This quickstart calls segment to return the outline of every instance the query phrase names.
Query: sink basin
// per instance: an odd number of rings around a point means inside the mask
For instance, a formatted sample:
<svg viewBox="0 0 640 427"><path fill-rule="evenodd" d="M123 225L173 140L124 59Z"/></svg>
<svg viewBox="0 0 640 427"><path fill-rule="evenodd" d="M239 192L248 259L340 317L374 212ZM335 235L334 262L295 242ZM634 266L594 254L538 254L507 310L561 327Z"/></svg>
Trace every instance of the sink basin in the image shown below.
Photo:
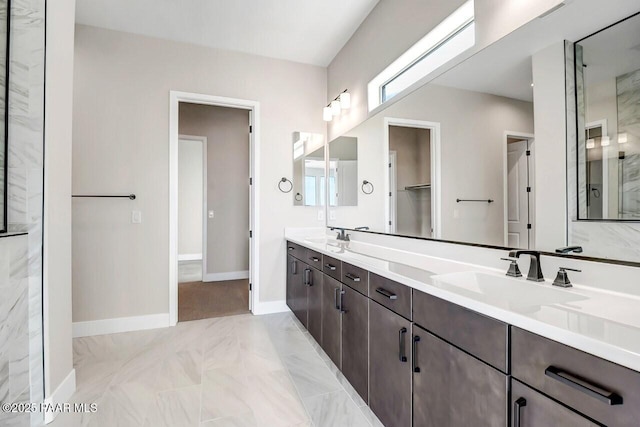
<svg viewBox="0 0 640 427"><path fill-rule="evenodd" d="M513 278L496 274L477 272L463 272L438 275L431 278L433 284L441 289L446 290L503 308L520 312L526 312L537 311L541 306L561 305L587 299L587 297L579 294L574 288L564 289L557 288L546 282L537 283L528 281L524 278Z"/></svg>

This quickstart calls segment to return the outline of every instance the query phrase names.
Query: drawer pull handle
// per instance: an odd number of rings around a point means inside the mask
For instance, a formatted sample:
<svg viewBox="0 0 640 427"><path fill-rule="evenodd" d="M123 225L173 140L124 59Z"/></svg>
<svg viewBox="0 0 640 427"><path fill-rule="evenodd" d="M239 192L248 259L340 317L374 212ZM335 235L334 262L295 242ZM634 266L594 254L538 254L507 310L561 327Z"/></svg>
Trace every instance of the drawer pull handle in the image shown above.
<svg viewBox="0 0 640 427"><path fill-rule="evenodd" d="M413 372L416 373L420 373L420 367L417 366L417 346L418 342L420 342L421 338L417 335L413 337L412 356Z"/></svg>
<svg viewBox="0 0 640 427"><path fill-rule="evenodd" d="M293 251L296 249L293 247L289 246L288 249L288 251Z"/></svg>
<svg viewBox="0 0 640 427"><path fill-rule="evenodd" d="M397 295L383 288L378 288L377 287L376 292L386 297L391 300L397 300Z"/></svg>
<svg viewBox="0 0 640 427"><path fill-rule="evenodd" d="M325 263L325 267L332 271L334 271L338 268L337 267L331 264L327 263L326 265Z"/></svg>
<svg viewBox="0 0 640 427"><path fill-rule="evenodd" d="M405 352L405 340L404 338L407 332L407 328L406 327L402 327L399 331L399 360L404 363L407 362L407 358Z"/></svg>
<svg viewBox="0 0 640 427"><path fill-rule="evenodd" d="M514 402L514 422L513 426L516 427L521 427L521 411L526 405L527 407L527 402L525 398L521 397Z"/></svg>
<svg viewBox="0 0 640 427"><path fill-rule="evenodd" d="M622 397L616 393L605 390L591 383L587 380L578 376L573 375L554 366L549 366L545 371L545 375L587 395L607 404L611 406L616 405L621 405L623 401Z"/></svg>
<svg viewBox="0 0 640 427"><path fill-rule="evenodd" d="M319 258L315 257L310 257L309 259L314 262L319 262L320 260Z"/></svg>
<svg viewBox="0 0 640 427"><path fill-rule="evenodd" d="M359 282L361 281L360 277L358 277L350 273L346 273L345 276L347 278L353 281L354 282Z"/></svg>

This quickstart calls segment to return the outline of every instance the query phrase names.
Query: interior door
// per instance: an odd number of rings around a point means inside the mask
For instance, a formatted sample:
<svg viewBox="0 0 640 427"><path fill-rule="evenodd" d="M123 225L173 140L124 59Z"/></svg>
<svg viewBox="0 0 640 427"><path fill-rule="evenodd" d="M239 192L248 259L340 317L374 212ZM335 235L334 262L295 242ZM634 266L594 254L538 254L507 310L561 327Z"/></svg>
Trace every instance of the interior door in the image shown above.
<svg viewBox="0 0 640 427"><path fill-rule="evenodd" d="M530 173L529 157L529 140L520 140L522 141L512 142L507 144L507 221L508 223L507 246L514 248L530 248L530 240L532 224L530 214L530 181L529 177Z"/></svg>
<svg viewBox="0 0 640 427"><path fill-rule="evenodd" d="M257 245L254 245L253 233L255 228L254 209L253 209L255 201L255 187L254 183L255 177L252 176L255 170L254 147L255 145L253 129L253 123L254 115L253 110L249 110L249 163L250 161L249 170L249 231L250 229L249 238L249 310L253 312L253 288L252 284L254 279L253 275L254 269L254 264L255 260L253 258L254 250Z"/></svg>

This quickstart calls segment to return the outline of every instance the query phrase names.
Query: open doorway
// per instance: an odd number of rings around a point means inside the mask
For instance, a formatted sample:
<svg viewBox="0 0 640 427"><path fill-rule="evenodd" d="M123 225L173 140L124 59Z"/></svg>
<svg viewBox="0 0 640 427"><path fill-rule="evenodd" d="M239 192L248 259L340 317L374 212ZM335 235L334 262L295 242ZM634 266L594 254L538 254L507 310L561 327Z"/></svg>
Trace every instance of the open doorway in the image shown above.
<svg viewBox="0 0 640 427"><path fill-rule="evenodd" d="M172 95L172 163L178 169L172 174L171 187L177 193L171 199L172 224L175 235L172 250L175 275L170 285L170 311L172 323L245 313L251 311L252 243L253 205L254 196L252 182L254 141L252 135L252 109L211 102L190 101L188 95L184 101Z"/></svg>
<svg viewBox="0 0 640 427"><path fill-rule="evenodd" d="M534 195L533 180L534 176L533 147L534 143L532 135L523 133L509 132L505 134L505 166L504 189L505 211L504 215L505 221L505 235L504 242L506 247L529 249L534 247Z"/></svg>

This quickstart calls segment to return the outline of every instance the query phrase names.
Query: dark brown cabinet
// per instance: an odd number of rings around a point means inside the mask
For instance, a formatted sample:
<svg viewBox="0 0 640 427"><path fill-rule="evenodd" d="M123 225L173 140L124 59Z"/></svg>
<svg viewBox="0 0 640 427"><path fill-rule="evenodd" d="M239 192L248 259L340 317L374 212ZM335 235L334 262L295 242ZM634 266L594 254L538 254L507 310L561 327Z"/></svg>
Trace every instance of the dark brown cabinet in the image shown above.
<svg viewBox="0 0 640 427"><path fill-rule="evenodd" d="M307 328L307 292L305 280L308 274L309 266L295 258L289 255L288 260L287 283L287 304L294 314L303 325Z"/></svg>
<svg viewBox="0 0 640 427"><path fill-rule="evenodd" d="M324 280L324 274L317 270L311 268L307 281L307 312L308 322L307 329L317 342L321 343L322 337L322 287Z"/></svg>
<svg viewBox="0 0 640 427"><path fill-rule="evenodd" d="M369 306L368 302L368 298L347 286L343 284L342 289L342 372L349 382L362 398L366 402L368 402L368 352L369 348L368 335L368 324L369 320L368 311Z"/></svg>
<svg viewBox="0 0 640 427"><path fill-rule="evenodd" d="M412 350L414 358L413 368L413 427L456 427L461 426L492 427L507 427L508 379L506 375L419 327L414 324L412 343Z"/></svg>
<svg viewBox="0 0 640 427"><path fill-rule="evenodd" d="M511 423L511 427L549 427L553 426L572 427L597 427L601 424L597 424L563 406L551 399L537 392L516 380L512 380L512 393L511 404L512 408Z"/></svg>
<svg viewBox="0 0 640 427"><path fill-rule="evenodd" d="M385 426L402 427L410 427L412 418L412 403L411 334L411 323L406 319L370 299L369 304L370 315L369 332L370 353L369 376L370 385L369 390L369 405L371 409Z"/></svg>
<svg viewBox="0 0 640 427"><path fill-rule="evenodd" d="M330 277L325 275L322 288L322 338L321 345L324 350L337 367L341 369L341 326L342 328L341 302L343 298L342 284L336 280Z"/></svg>

